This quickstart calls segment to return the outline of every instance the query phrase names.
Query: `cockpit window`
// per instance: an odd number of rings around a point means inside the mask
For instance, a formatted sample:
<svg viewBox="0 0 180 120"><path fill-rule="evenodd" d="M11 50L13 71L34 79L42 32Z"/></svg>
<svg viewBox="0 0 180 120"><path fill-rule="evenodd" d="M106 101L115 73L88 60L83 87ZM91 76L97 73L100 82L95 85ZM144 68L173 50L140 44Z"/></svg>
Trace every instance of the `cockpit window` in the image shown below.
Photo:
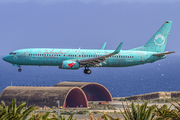
<svg viewBox="0 0 180 120"><path fill-rule="evenodd" d="M12 53L8 53L11 55L16 55L16 53L10 52Z"/></svg>

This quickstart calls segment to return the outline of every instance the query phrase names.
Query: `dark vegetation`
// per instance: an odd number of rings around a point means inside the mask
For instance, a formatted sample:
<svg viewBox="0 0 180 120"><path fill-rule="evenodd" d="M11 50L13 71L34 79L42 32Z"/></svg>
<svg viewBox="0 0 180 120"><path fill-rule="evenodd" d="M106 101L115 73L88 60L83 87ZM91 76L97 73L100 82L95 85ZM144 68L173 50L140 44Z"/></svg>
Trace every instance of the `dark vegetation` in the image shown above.
<svg viewBox="0 0 180 120"><path fill-rule="evenodd" d="M16 104L16 99L13 99L11 103L10 103L7 107L3 101L1 101L0 110L0 120L74 120L78 118L73 119L73 114L89 114L89 119L92 120L93 120L93 112L91 113L90 114L88 110L82 110L74 112L70 111L71 112L61 112L60 116L57 116L57 114L48 111L44 112L35 112L39 110L39 108L34 106L26 107L26 103L24 102L22 102L18 107ZM159 107L155 105L149 106L147 106L148 102L146 101L142 104L135 104L133 100L129 106L127 102L126 104L126 108L123 101L122 103L123 105L123 109L122 111L120 108L121 114L123 114L125 120L180 120L180 104L178 101L174 100L175 101L171 102L171 106L169 108L168 106L164 104L163 106ZM118 117L118 114L114 109L114 115L115 113L117 117L115 118L114 119L111 115L104 112L102 116L101 116L96 120L120 120L122 119ZM102 105L103 107L105 106L107 109L108 105L106 105ZM65 115L62 114L67 114L70 116L68 117ZM52 109L56 109L54 106Z"/></svg>

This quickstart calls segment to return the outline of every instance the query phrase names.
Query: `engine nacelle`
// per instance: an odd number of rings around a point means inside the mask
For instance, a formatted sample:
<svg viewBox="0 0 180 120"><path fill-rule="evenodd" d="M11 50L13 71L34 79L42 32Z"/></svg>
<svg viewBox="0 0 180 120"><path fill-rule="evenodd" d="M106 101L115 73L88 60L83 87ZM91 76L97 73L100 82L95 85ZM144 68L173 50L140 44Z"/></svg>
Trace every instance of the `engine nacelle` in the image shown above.
<svg viewBox="0 0 180 120"><path fill-rule="evenodd" d="M78 62L74 61L63 61L62 63L62 67L60 68L65 69L79 69L79 65L80 66Z"/></svg>

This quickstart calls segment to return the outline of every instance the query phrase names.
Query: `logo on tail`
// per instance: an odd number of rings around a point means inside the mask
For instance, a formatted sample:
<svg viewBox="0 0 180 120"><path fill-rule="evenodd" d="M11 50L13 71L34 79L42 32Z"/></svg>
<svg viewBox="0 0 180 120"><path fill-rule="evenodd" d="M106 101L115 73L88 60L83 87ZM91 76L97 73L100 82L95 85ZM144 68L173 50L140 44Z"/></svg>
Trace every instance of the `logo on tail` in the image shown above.
<svg viewBox="0 0 180 120"><path fill-rule="evenodd" d="M165 42L165 37L161 34L159 34L154 37L154 41L156 44L157 45L163 45Z"/></svg>

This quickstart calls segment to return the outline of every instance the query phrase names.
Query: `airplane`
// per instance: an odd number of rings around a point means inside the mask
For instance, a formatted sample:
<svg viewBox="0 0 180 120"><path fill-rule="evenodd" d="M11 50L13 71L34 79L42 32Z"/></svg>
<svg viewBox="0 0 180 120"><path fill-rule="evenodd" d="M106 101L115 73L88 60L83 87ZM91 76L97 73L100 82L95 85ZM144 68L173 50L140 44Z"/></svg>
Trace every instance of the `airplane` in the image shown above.
<svg viewBox="0 0 180 120"><path fill-rule="evenodd" d="M15 66L19 67L18 71L20 72L22 71L21 67L22 65L26 65L49 66L58 66L60 70L61 69L76 70L83 67L85 68L84 71L85 74L91 74L92 71L88 68L93 67L125 67L139 65L147 63L152 63L158 60L165 59L168 54L175 53L175 51L171 52L164 52L169 34L171 28L172 22L173 21L166 21L160 28L150 39L146 44L140 47L135 48L128 50L123 50L121 49L123 44L123 42L120 43L118 47L114 50L105 50L106 42L104 44L100 49L65 49L43 48L36 48L22 49L16 50L3 57L3 60L10 63L14 66Z"/></svg>

